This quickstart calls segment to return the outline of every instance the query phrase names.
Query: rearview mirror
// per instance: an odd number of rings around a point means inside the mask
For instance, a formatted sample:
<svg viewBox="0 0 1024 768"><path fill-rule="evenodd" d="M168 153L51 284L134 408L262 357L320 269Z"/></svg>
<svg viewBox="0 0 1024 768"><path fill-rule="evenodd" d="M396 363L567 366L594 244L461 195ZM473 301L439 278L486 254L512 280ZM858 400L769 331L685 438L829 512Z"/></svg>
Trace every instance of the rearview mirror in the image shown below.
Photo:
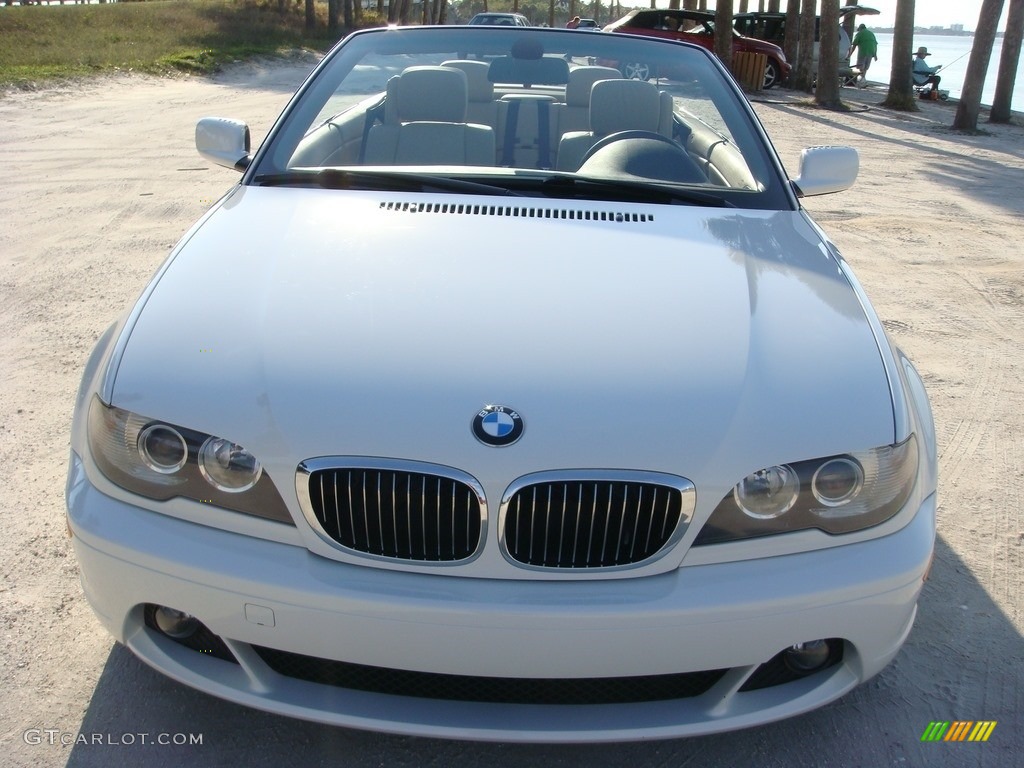
<svg viewBox="0 0 1024 768"><path fill-rule="evenodd" d="M855 182L859 168L859 156L856 150L850 147L835 146L807 147L801 153L798 178L792 180L799 198L839 192L848 189Z"/></svg>
<svg viewBox="0 0 1024 768"><path fill-rule="evenodd" d="M243 122L225 118L207 117L199 120L196 127L195 138L197 150L202 157L218 165L240 171L244 170L250 162L250 133L247 125Z"/></svg>

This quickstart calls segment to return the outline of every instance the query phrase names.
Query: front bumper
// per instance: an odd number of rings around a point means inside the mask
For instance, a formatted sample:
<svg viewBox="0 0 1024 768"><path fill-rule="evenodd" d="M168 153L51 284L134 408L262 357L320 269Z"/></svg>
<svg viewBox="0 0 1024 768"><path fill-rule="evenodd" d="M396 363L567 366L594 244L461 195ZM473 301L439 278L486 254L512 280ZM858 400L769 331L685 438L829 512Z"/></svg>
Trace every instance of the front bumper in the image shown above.
<svg viewBox="0 0 1024 768"><path fill-rule="evenodd" d="M221 531L141 509L107 497L91 485L78 458L72 457L68 516L87 598L109 631L148 664L176 680L216 696L272 712L338 725L433 737L542 742L608 741L693 735L746 727L794 715L831 701L880 671L896 654L910 630L934 543L934 496L927 498L909 525L892 535L858 544L765 559L688 567L654 577L580 582L487 580L405 573L327 561L299 547ZM607 704L498 703L397 695L322 684L273 671L259 651L264 648L367 666L465 677L553 679L664 676L723 669L707 691L687 698ZM809 676L757 690L742 690L754 671L792 644L833 637L842 641L842 661ZM192 614L224 642L237 664L191 650L146 625L144 605L164 605Z"/></svg>

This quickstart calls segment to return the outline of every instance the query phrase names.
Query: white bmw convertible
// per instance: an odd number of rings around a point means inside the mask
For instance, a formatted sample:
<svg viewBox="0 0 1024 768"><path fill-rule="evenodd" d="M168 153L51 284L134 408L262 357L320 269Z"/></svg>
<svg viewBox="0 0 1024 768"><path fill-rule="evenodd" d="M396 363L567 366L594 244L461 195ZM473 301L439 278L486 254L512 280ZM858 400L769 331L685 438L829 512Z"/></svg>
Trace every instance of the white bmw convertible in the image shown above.
<svg viewBox="0 0 1024 768"><path fill-rule="evenodd" d="M449 738L551 742L667 738L754 726L820 707L876 674L897 654L912 626L935 537L936 442L924 386L913 366L892 344L845 260L800 205L801 197L845 190L858 174L857 152L841 147L808 148L791 180L735 80L707 50L674 41L534 28L426 27L359 31L335 46L299 89L259 149L251 153L246 124L216 117L200 120L195 139L202 157L240 170L240 180L181 240L133 306L103 336L87 365L76 406L67 494L69 523L87 597L106 628L148 665L199 691L272 712L343 726ZM625 79L622 66L646 61L652 80Z"/></svg>

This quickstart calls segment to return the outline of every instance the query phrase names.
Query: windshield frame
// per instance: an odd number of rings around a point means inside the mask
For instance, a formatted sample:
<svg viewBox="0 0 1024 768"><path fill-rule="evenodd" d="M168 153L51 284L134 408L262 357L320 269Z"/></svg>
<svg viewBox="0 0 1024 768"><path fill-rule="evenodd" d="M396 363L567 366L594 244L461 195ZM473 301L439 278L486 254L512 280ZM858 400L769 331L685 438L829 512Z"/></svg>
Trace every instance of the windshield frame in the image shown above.
<svg viewBox="0 0 1024 768"><path fill-rule="evenodd" d="M585 57L592 62L594 51L637 51L698 68L709 99L731 130L733 144L739 148L745 161L754 166L760 189L748 190L723 187L694 187L703 191L719 194L732 206L749 209L795 210L800 207L777 153L742 90L721 63L703 47L679 41L616 33L581 35L575 30L464 25L460 26L394 27L361 30L350 34L329 51L294 94L243 173L242 185L256 185L255 178L289 171L280 159L293 153L304 135L313 131L325 105L341 84L369 54L399 54L402 50L427 53L451 51L450 36L480 35L472 41L481 49L500 53L528 35L543 43L558 42L549 48ZM464 173L452 173L449 168L418 167L416 173L432 173L499 183L507 168L495 165L491 180L486 166L467 167ZM671 81L661 78L650 81L665 88ZM555 177L564 171L549 170L548 174ZM345 165L349 169L360 170L363 166ZM366 99L371 99L375 93L365 93Z"/></svg>

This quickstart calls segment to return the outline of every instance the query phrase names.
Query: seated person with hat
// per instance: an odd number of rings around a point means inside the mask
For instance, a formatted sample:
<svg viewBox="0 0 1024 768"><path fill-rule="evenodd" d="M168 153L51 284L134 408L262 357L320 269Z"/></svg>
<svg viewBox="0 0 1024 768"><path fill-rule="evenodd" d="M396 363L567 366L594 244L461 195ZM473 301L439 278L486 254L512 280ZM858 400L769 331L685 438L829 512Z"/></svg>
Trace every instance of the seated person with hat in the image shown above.
<svg viewBox="0 0 1024 768"><path fill-rule="evenodd" d="M920 86L931 85L931 91L937 93L938 88L941 78L936 73L942 66L930 67L925 61L925 57L930 55L926 47L922 46L917 50L913 63L912 76L915 85Z"/></svg>

